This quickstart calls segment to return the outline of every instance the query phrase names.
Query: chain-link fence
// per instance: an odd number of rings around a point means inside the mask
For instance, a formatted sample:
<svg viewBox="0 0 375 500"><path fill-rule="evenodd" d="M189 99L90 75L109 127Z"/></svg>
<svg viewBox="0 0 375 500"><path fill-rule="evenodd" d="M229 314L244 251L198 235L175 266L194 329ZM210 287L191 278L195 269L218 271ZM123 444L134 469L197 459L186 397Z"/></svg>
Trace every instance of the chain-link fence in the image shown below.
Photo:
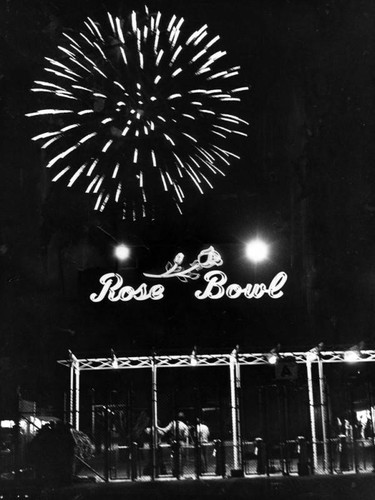
<svg viewBox="0 0 375 500"><path fill-rule="evenodd" d="M324 390L327 396L322 405L322 385L315 381L309 389L306 371L301 365L299 371L278 377L274 367L265 365L258 367L241 367L241 377L238 392L234 395L228 366L178 368L170 367L157 370L157 385L153 383L151 370L112 372L105 387L95 392L92 388L92 381L81 384L79 419L81 431L71 429L75 444L75 474L98 480L141 480L216 477L227 477L235 475L302 475L374 471L375 460L374 434L373 430L374 408L372 401L373 386L368 376L364 382L347 374L339 380L335 368L325 369ZM45 423L37 416L35 404L20 400L17 417L6 426L6 421L2 422L0 461L1 473L10 474L30 464L30 443ZM64 420L69 423L71 415L67 410ZM315 433L310 422L313 417ZM339 385L340 392L333 389ZM233 406L238 403L239 411Z"/></svg>
<svg viewBox="0 0 375 500"><path fill-rule="evenodd" d="M224 368L206 369L197 369L186 376L186 370L162 369L158 374L158 389L156 411L156 427L152 427L151 388L151 380L138 377L126 378L120 382L125 382L122 391L112 390L103 398L112 401L108 403L97 403L98 395L91 394L91 398L82 394L82 399L90 404L82 411L80 420L94 443L94 455L85 463L81 463L79 469L80 475L96 476L105 480L148 480L158 478L193 478L228 475L232 466L232 447L230 421L229 388L217 383L218 373L225 381L225 372ZM143 407L136 406L143 402ZM91 414L86 410L89 406Z"/></svg>
<svg viewBox="0 0 375 500"><path fill-rule="evenodd" d="M321 399L321 389L317 381L312 386L313 407L310 400L305 370L293 373L290 378L276 378L274 366L257 367L256 374L252 367L241 367L241 385L238 396L240 408L238 438L238 463L235 458L233 407L228 367L195 367L190 369L164 368L157 374L157 401L153 411L151 377L127 376L119 382L124 385L122 391L111 391L104 397L109 403L90 401L91 418L83 418L95 447L94 457L87 464L103 480L146 480L172 478L228 477L232 475L304 475L324 473L364 472L373 470L375 451L372 429L364 436L353 433L353 388L342 396L342 406L348 409L347 429L341 433L336 431L333 404L328 393L323 414ZM82 467L82 474L93 475L89 468ZM311 417L315 420L315 434L312 435ZM325 435L323 431L323 417L325 424Z"/></svg>
<svg viewBox="0 0 375 500"><path fill-rule="evenodd" d="M184 477L198 477L224 475L225 471L224 463L226 432L225 423L228 422L228 390L217 384L217 376L221 377L224 373L222 368L196 368L192 370L183 370L163 369L158 376L158 408L157 412L158 428L158 443L159 451L157 458L162 461L158 467L160 475L179 478Z"/></svg>

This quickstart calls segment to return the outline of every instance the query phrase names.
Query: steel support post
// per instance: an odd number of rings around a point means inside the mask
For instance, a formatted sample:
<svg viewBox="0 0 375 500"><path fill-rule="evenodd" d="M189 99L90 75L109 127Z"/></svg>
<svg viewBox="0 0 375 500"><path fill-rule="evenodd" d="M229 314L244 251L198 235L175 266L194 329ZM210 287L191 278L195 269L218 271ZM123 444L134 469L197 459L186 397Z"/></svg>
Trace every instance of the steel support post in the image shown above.
<svg viewBox="0 0 375 500"><path fill-rule="evenodd" d="M242 455L242 444L241 421L241 403L240 399L241 391L240 365L236 355L235 364L235 372L236 394L236 406L237 424L238 458L241 471L243 466Z"/></svg>
<svg viewBox="0 0 375 500"><path fill-rule="evenodd" d="M158 440L158 410L157 403L158 405L157 394L157 366L155 360L153 360L152 367L152 425L151 429L152 441L152 477L154 480L157 476L157 462Z"/></svg>
<svg viewBox="0 0 375 500"><path fill-rule="evenodd" d="M231 354L230 363L230 378L231 400L231 408L232 430L232 434L233 456L233 461L234 469L238 469L238 454L237 427L236 404L236 392L235 375L235 371L234 358Z"/></svg>
<svg viewBox="0 0 375 500"><path fill-rule="evenodd" d="M79 364L76 360L75 365L75 429L79 431L80 423L80 373Z"/></svg>
<svg viewBox="0 0 375 500"><path fill-rule="evenodd" d="M233 466L235 471L242 470L242 456L241 441L240 422L239 391L241 386L240 379L240 369L236 353L234 350L230 357L230 377L231 399L232 434L233 444Z"/></svg>
<svg viewBox="0 0 375 500"><path fill-rule="evenodd" d="M72 427L73 426L74 420L74 363L73 359L71 359L70 370L70 382L69 403L69 423Z"/></svg>
<svg viewBox="0 0 375 500"><path fill-rule="evenodd" d="M329 454L328 450L327 427L327 417L326 398L326 394L324 376L323 365L323 361L319 355L318 360L319 381L320 403L320 409L322 425L323 449L324 456L323 461L323 470L326 472L329 468Z"/></svg>
<svg viewBox="0 0 375 500"><path fill-rule="evenodd" d="M313 472L317 471L318 465L317 445L316 432L315 412L314 399L313 387L312 372L312 365L311 361L308 357L306 360L307 375L308 389L309 404L310 414L311 436L312 442L313 464Z"/></svg>

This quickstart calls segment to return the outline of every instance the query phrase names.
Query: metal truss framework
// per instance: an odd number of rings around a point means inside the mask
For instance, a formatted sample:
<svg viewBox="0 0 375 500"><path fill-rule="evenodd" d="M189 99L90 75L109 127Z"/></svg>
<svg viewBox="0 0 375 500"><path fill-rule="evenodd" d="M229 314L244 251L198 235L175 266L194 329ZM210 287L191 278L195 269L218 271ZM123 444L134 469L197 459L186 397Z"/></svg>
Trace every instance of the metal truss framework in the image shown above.
<svg viewBox="0 0 375 500"><path fill-rule="evenodd" d="M151 390L152 404L153 478L156 477L156 454L158 435L157 429L158 415L158 399L157 372L159 368L197 367L205 367L224 366L229 367L230 375L232 427L233 447L233 459L234 469L242 469L242 451L240 411L241 367L250 366L268 365L270 361L270 354L260 353L240 353L236 347L230 354L197 354L194 349L191 355L155 355L135 357L117 357L113 351L110 357L104 358L78 358L69 350L69 359L57 361L70 369L70 424L79 430L80 386L80 371L120 370L127 369L151 369L152 375L152 386ZM310 415L311 439L313 458L313 469L317 471L318 461L314 396L313 383L313 365L318 365L319 393L319 404L323 435L323 442L324 472L328 469L327 412L325 382L323 368L324 363L375 362L375 350L360 350L353 348L347 351L324 351L318 348L314 348L309 351L301 352L276 352L277 359L299 364L304 364L306 368Z"/></svg>
<svg viewBox="0 0 375 500"><path fill-rule="evenodd" d="M192 367L192 359L191 355L157 355L134 357L82 358L78 359L71 353L69 359L57 361L59 364L70 367L74 364L80 371L89 370L129 369L152 368L155 364L157 368L163 368ZM196 361L195 366L229 366L232 354L197 354L195 358ZM269 362L266 353L236 353L238 364L242 366L267 365ZM279 360L286 359L292 359L299 364L305 364L310 358L312 362L317 362L319 358L312 359L312 351L305 352L278 352ZM346 355L347 351L320 351L320 358L323 363L338 363L347 362ZM375 362L375 350L362 350L356 362Z"/></svg>

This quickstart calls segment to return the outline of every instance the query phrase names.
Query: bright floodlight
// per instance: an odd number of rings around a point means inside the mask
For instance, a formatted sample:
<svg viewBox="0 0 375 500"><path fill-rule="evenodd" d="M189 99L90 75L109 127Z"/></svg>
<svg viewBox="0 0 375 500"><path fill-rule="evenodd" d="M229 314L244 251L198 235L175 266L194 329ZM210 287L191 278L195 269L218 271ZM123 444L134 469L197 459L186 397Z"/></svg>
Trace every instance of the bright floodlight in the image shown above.
<svg viewBox="0 0 375 500"><path fill-rule="evenodd" d="M119 367L118 362L118 360L113 349L111 349L112 365L113 368L117 369Z"/></svg>
<svg viewBox="0 0 375 500"><path fill-rule="evenodd" d="M123 261L129 258L130 254L130 250L129 247L123 244L122 244L115 246L115 256L118 260Z"/></svg>
<svg viewBox="0 0 375 500"><path fill-rule="evenodd" d="M320 342L318 345L311 349L306 353L306 359L311 362L317 359L319 359L322 348L323 350L324 344L323 342Z"/></svg>
<svg viewBox="0 0 375 500"><path fill-rule="evenodd" d="M268 257L269 252L268 245L261 240L257 239L250 242L246 245L246 256L252 261L256 263L266 260Z"/></svg>
<svg viewBox="0 0 375 500"><path fill-rule="evenodd" d="M355 362L359 360L360 359L360 355L358 351L354 350L351 350L344 352L344 360L348 362Z"/></svg>
<svg viewBox="0 0 375 500"><path fill-rule="evenodd" d="M268 359L269 363L272 364L276 364L278 358L276 354L271 354L269 358Z"/></svg>
<svg viewBox="0 0 375 500"><path fill-rule="evenodd" d="M190 362L191 366L197 366L198 362L197 358L192 356L191 357Z"/></svg>
<svg viewBox="0 0 375 500"><path fill-rule="evenodd" d="M190 358L190 362L191 366L197 366L198 362L196 349L195 346L191 354Z"/></svg>
<svg viewBox="0 0 375 500"><path fill-rule="evenodd" d="M275 365L278 361L280 357L279 353L281 346L280 344L277 344L277 346L271 349L271 350L266 356L267 359L270 364Z"/></svg>

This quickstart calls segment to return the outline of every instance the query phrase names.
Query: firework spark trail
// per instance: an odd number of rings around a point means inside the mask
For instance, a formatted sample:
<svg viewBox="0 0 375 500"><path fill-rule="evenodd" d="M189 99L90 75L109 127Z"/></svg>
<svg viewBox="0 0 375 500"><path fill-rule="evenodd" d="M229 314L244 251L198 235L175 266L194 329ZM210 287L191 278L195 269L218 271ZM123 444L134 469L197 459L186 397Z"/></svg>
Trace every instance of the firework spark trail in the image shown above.
<svg viewBox="0 0 375 500"><path fill-rule="evenodd" d="M167 193L182 214L183 202L191 186L203 194L205 188L213 189L213 177L218 174L225 175L224 170L237 155L227 149L229 138L246 136L245 128L250 124L237 114L242 93L249 89L238 81L239 67L225 68L226 51L218 49L220 36L210 37L207 25L187 34L183 18L172 17L164 20L160 12L150 14L146 7L144 13L132 12L127 21L107 12L107 26L101 26L88 17L79 33L64 33L56 58L46 57L45 78L36 80L32 89L46 105L26 115L38 119L48 127L33 137L49 154L46 166L54 171L53 181L65 181L69 188L75 184L86 193L93 193L95 197L95 210L103 211L110 202L121 204L123 217L132 219L149 216L162 193Z"/></svg>

